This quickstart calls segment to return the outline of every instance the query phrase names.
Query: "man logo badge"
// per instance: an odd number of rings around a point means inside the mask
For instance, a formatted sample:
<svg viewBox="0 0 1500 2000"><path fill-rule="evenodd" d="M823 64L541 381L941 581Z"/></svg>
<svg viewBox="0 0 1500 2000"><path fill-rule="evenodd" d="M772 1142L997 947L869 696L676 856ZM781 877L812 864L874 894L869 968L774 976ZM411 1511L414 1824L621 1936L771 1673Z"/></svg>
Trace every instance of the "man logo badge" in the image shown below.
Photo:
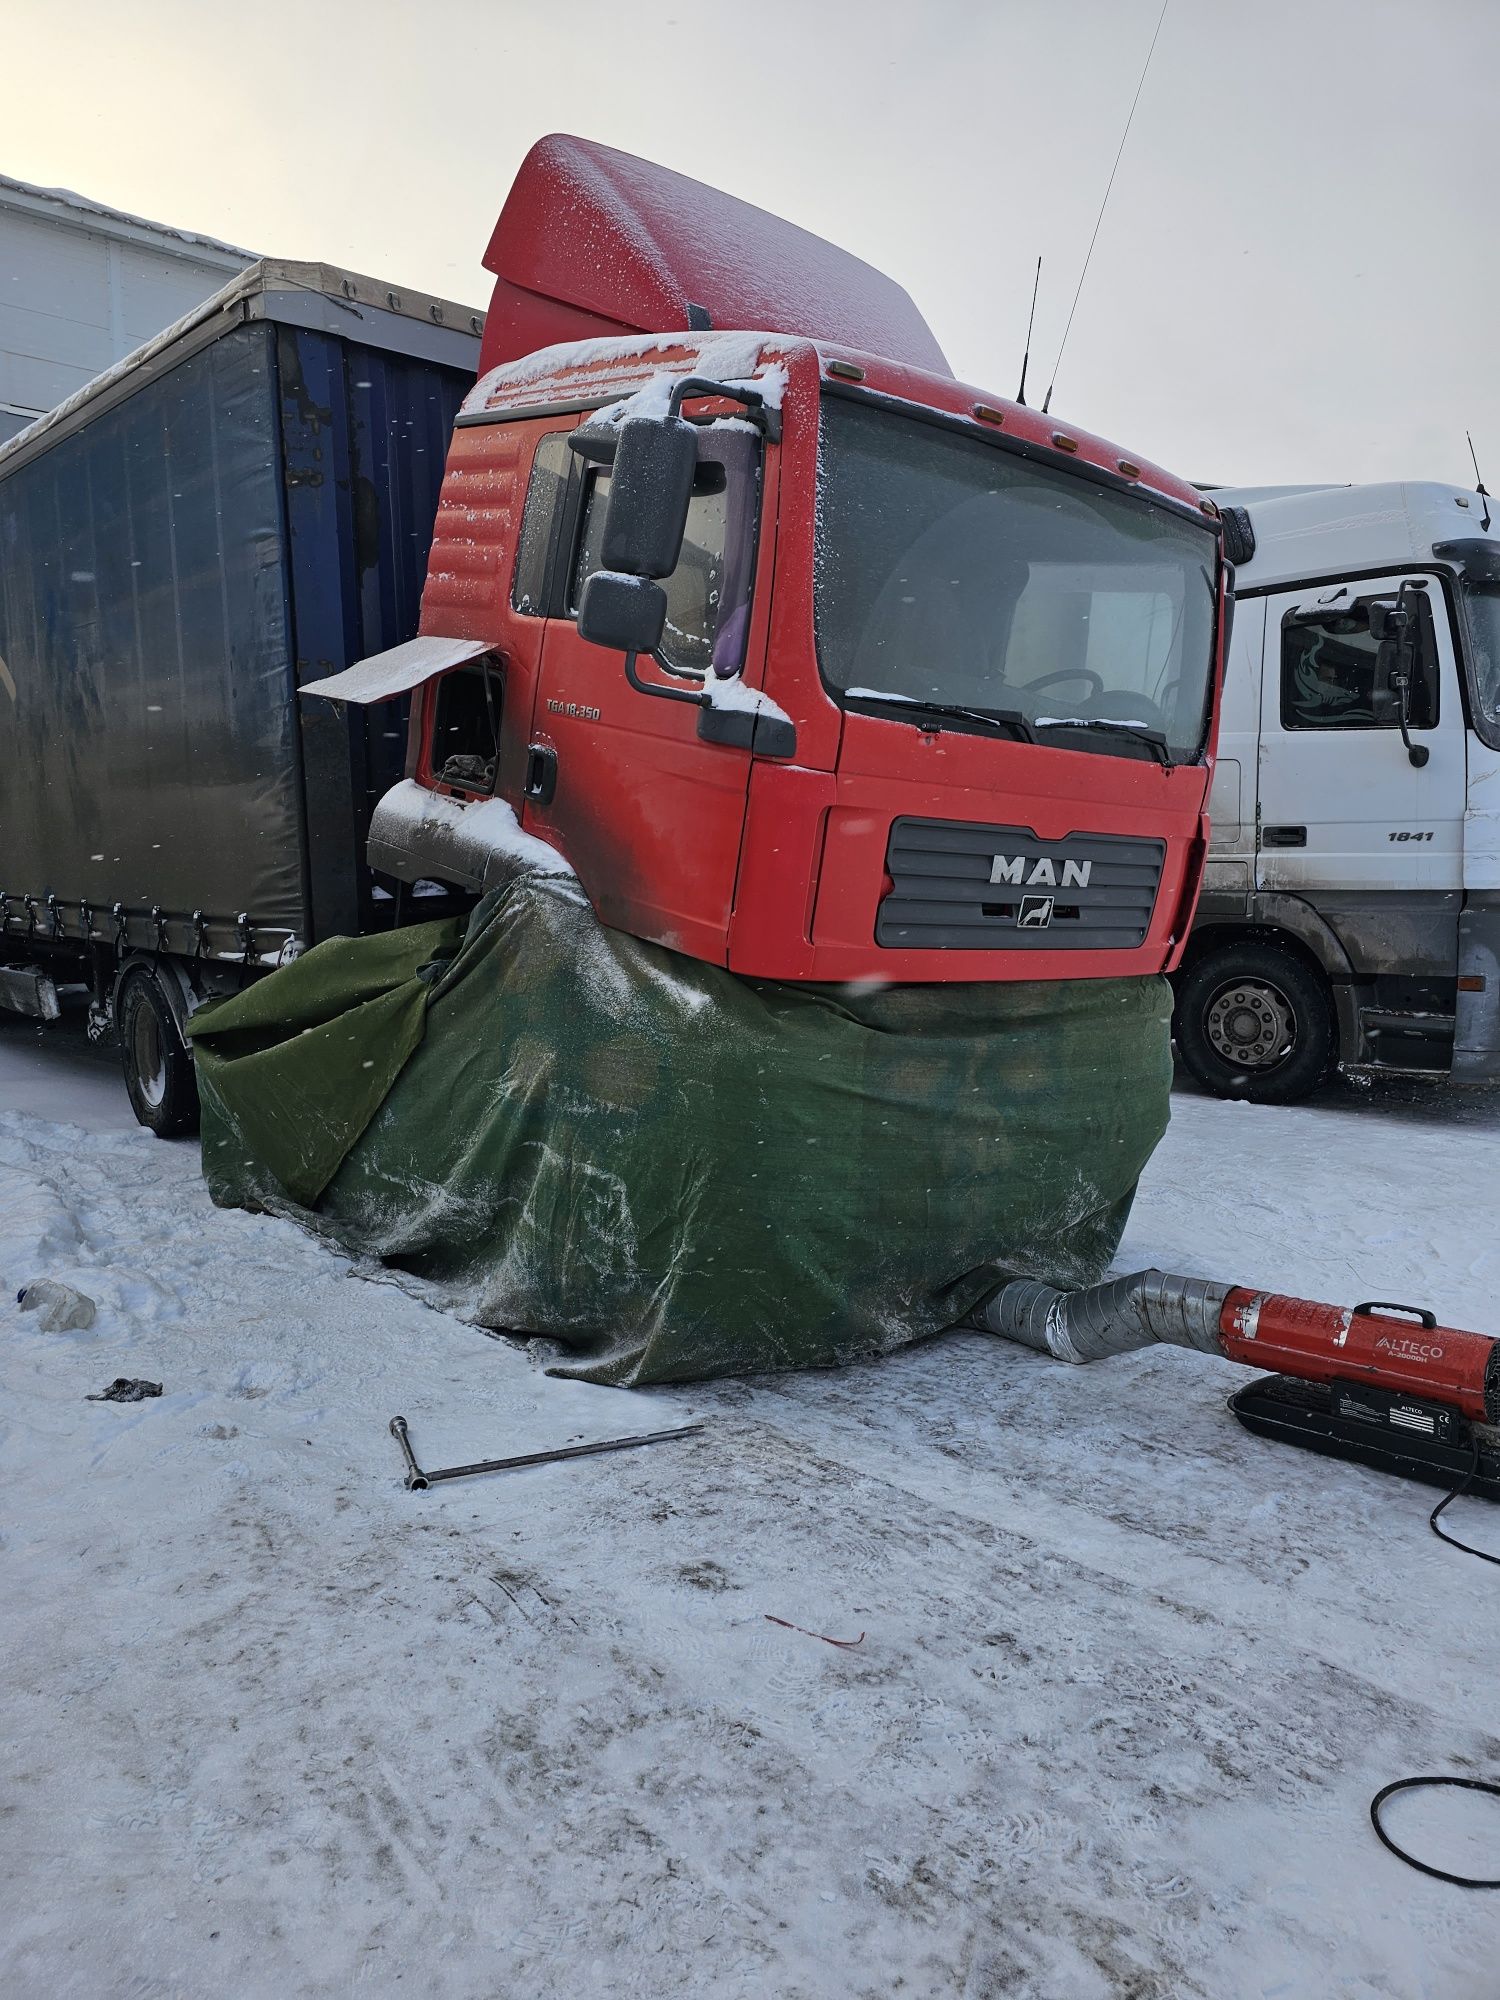
<svg viewBox="0 0 1500 2000"><path fill-rule="evenodd" d="M1028 856L994 854L989 881L992 885L1007 884L1037 888L1055 888L1060 885L1057 864L1053 857L1045 854L1031 860L1028 873ZM1062 859L1060 886L1086 888L1089 884L1092 866L1092 860Z"/></svg>
<svg viewBox="0 0 1500 2000"><path fill-rule="evenodd" d="M1050 927L1054 912L1055 899L1050 896L1030 895L1022 898L1017 919L1017 927L1042 929Z"/></svg>

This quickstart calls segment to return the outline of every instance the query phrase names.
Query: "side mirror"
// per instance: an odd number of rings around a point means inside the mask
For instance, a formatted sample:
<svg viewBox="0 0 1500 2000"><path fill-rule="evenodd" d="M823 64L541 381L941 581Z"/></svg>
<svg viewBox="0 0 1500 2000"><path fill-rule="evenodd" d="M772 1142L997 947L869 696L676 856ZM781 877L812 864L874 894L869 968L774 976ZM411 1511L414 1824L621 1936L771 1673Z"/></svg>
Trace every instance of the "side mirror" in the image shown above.
<svg viewBox="0 0 1500 2000"><path fill-rule="evenodd" d="M1424 768L1430 760L1430 749L1425 745L1412 743L1409 731L1411 683L1416 664L1421 630L1420 613L1414 615L1407 603L1418 604L1424 600L1414 594L1409 600L1408 593L1425 593L1428 587L1425 576L1404 579L1398 592L1395 607L1386 615L1386 636L1394 638L1398 647L1399 671L1391 677L1399 700L1398 728L1410 763L1414 768Z"/></svg>
<svg viewBox="0 0 1500 2000"><path fill-rule="evenodd" d="M601 554L602 569L640 578L664 579L674 572L680 557L697 467L698 428L675 415L629 417L621 424L611 471L608 509L603 530Z"/></svg>
<svg viewBox="0 0 1500 2000"><path fill-rule="evenodd" d="M577 631L584 640L630 655L653 653L660 644L665 625L668 598L660 584L646 577L604 569L589 575L584 585L577 620Z"/></svg>

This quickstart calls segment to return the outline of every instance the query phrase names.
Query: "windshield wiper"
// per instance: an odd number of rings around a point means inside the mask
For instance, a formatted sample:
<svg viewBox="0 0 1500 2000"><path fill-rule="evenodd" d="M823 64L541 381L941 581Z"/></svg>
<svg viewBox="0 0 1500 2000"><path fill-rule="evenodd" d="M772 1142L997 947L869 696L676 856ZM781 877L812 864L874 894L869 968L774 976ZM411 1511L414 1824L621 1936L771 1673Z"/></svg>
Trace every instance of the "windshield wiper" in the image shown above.
<svg viewBox="0 0 1500 2000"><path fill-rule="evenodd" d="M1141 724L1100 718L1066 718L1058 717L1039 722L1038 726L1049 729L1060 728L1103 731L1116 735L1122 735L1146 744L1164 767L1170 767L1172 763L1165 734Z"/></svg>
<svg viewBox="0 0 1500 2000"><path fill-rule="evenodd" d="M1030 722L1019 711L998 709L983 710L893 694L885 695L871 691L846 691L846 701L852 699L864 703L880 704L911 711L920 716L957 718L992 727L1001 726L1010 729L1018 740L1033 744L1037 741Z"/></svg>

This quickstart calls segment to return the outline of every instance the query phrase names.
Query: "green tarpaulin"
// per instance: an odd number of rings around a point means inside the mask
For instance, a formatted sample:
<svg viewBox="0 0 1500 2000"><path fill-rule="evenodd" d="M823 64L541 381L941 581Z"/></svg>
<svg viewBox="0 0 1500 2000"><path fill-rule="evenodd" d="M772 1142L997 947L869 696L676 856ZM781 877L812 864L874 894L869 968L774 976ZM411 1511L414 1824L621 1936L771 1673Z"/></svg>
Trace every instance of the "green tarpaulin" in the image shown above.
<svg viewBox="0 0 1500 2000"><path fill-rule="evenodd" d="M202 1097L204 1170L217 1203L309 1211L340 1241L432 1281L461 1314L489 1328L550 1337L565 1372L625 1385L834 1363L889 1350L959 1323L1003 1277L1022 1274L1069 1286L1097 1281L1116 1249L1139 1175L1167 1124L1169 991L1163 979L850 989L757 983L600 926L571 877L524 873L461 921L324 944L240 995L204 1007L191 1023Z"/></svg>

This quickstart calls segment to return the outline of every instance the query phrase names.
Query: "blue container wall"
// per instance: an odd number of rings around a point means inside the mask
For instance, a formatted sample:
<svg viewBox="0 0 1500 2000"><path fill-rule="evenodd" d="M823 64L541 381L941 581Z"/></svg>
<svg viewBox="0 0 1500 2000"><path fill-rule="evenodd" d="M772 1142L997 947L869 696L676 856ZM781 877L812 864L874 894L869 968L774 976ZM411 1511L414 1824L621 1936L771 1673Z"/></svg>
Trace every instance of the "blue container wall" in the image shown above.
<svg viewBox="0 0 1500 2000"><path fill-rule="evenodd" d="M315 679L406 640L415 633L443 470L455 415L473 377L461 371L297 327L275 329L296 682ZM362 854L370 813L377 798L403 774L408 701L404 699L361 711L313 699L299 704L313 938L379 927L393 906L379 903Z"/></svg>

